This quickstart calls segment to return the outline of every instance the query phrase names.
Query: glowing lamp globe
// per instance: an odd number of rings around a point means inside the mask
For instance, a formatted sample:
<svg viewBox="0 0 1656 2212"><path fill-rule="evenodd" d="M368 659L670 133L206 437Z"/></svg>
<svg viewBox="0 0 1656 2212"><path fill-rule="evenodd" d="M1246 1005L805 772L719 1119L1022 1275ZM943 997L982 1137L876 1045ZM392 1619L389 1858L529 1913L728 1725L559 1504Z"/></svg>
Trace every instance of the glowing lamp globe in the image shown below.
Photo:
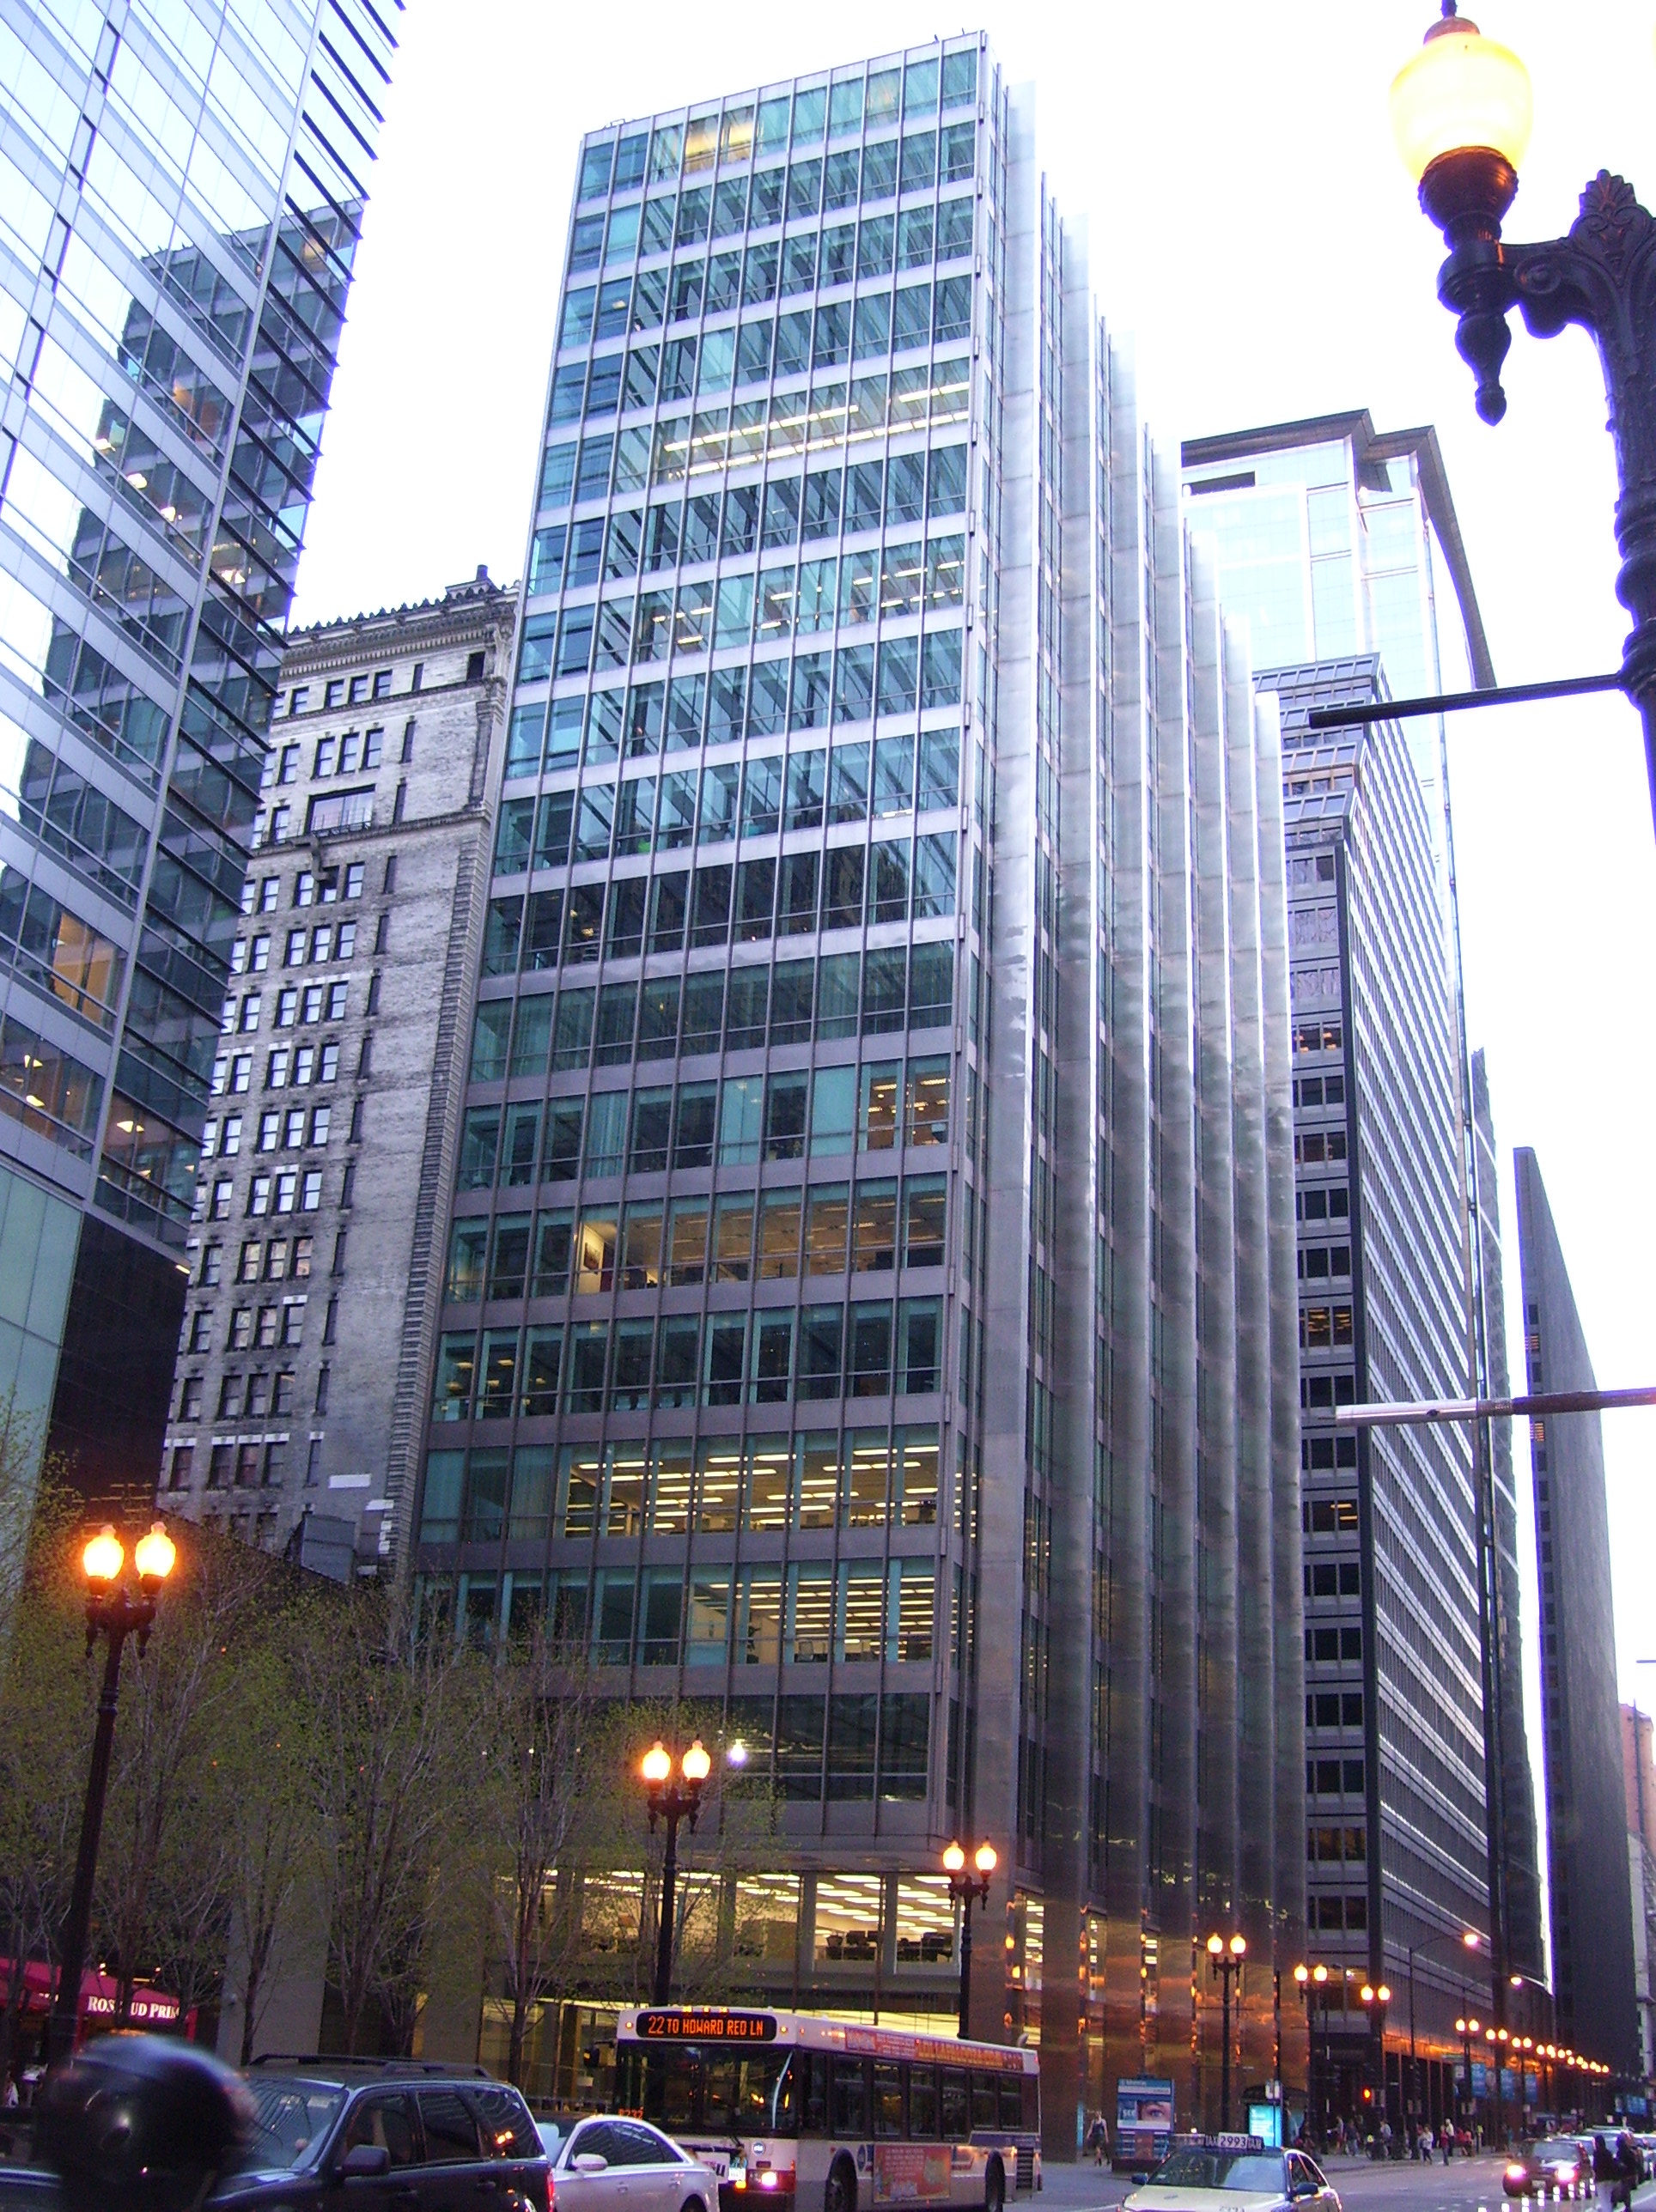
<svg viewBox="0 0 1656 2212"><path fill-rule="evenodd" d="M949 1873L958 1873L964 1869L965 1863L965 1853L957 1840L947 1847L943 1854L943 1864Z"/></svg>
<svg viewBox="0 0 1656 2212"><path fill-rule="evenodd" d="M1382 1983L1376 1992L1379 2002L1383 2005L1389 2004L1392 1994L1388 1984Z"/></svg>
<svg viewBox="0 0 1656 2212"><path fill-rule="evenodd" d="M83 1571L88 1581L100 1584L112 1584L119 1575L125 1562L124 1549L112 1526L107 1526L84 1547L82 1556Z"/></svg>
<svg viewBox="0 0 1656 2212"><path fill-rule="evenodd" d="M672 1759L664 1745L658 1741L645 1755L641 1764L641 1772L645 1782L652 1786L661 1786L670 1778L672 1769Z"/></svg>
<svg viewBox="0 0 1656 2212"><path fill-rule="evenodd" d="M1435 162L1452 154L1478 150L1494 152L1515 173L1527 151L1534 116L1528 71L1517 55L1454 13L1455 0L1445 0L1445 13L1428 31L1421 48L1399 70L1390 89L1390 112L1394 138L1404 165L1418 185Z"/></svg>
<svg viewBox="0 0 1656 2212"><path fill-rule="evenodd" d="M1329 1978L1329 1971L1325 1966L1320 1964L1313 1969L1312 1979L1319 1984L1325 1984Z"/></svg>
<svg viewBox="0 0 1656 2212"><path fill-rule="evenodd" d="M156 1521L135 1547L134 1562L140 1577L145 1582L164 1583L174 1570L177 1557L176 1547L161 1522Z"/></svg>
<svg viewBox="0 0 1656 2212"><path fill-rule="evenodd" d="M1308 1971L1303 1964L1294 1966L1294 1980L1303 1987L1310 1978Z"/></svg>
<svg viewBox="0 0 1656 2212"><path fill-rule="evenodd" d="M1215 1932L1208 1939L1206 1947L1209 1955L1217 1958L1222 1954L1224 1948L1223 1939Z"/></svg>
<svg viewBox="0 0 1656 2212"><path fill-rule="evenodd" d="M711 1770L711 1755L697 1738L684 1754L680 1764L685 1780L697 1785L705 1782Z"/></svg>
<svg viewBox="0 0 1656 2212"><path fill-rule="evenodd" d="M1229 1949L1234 1958L1240 1959L1245 1953L1247 1948L1246 1939L1238 1932L1230 1940Z"/></svg>
<svg viewBox="0 0 1656 2212"><path fill-rule="evenodd" d="M980 1874L986 1876L992 1874L997 1863L997 1856L992 1845L986 1843L978 1847L974 1856L975 1863Z"/></svg>

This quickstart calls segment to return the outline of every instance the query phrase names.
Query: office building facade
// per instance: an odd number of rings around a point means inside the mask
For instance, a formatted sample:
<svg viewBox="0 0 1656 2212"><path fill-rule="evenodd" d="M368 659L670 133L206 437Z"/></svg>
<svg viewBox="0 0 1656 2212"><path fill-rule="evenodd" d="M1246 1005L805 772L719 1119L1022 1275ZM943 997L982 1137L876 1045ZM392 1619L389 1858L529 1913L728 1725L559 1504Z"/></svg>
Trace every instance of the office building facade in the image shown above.
<svg viewBox="0 0 1656 2212"><path fill-rule="evenodd" d="M1192 2014L1191 1942L1213 1916L1255 1946L1248 2063L1269 2071L1269 1961L1300 1939L1299 1513L1286 958L1275 727L1180 527L1178 471L1141 430L1129 369L1097 321L1081 240L1061 223L1035 163L1031 113L970 37L595 133L583 145L535 504L412 1567L421 1617L486 1638L544 1616L584 1644L618 1692L685 1701L709 1741L740 1741L777 1814L772 1859L721 1871L702 1928L727 1990L947 2024L957 1941L940 1860L950 1836L993 1841L1001 1860L972 1990L978 2033L1039 2035L1055 2149L1123 2075L1166 2068L1188 2113L1217 2098L1217 1994ZM585 1878L594 1947L585 1985L602 1990L604 1917L636 1893L642 1836ZM547 2093L571 2094L595 2030L548 2018L539 2031Z"/></svg>
<svg viewBox="0 0 1656 2212"><path fill-rule="evenodd" d="M1453 2019L1467 2004L1463 1930L1489 1928L1476 1487L1471 1442L1458 1426L1336 1430L1335 1409L1352 1401L1472 1395L1456 1001L1439 920L1429 824L1417 774L1397 724L1312 732L1310 710L1384 696L1378 655L1262 676L1282 705L1290 950L1303 1442L1309 1945L1331 1976L1316 2012L1319 2100L1334 2114L1359 2112L1382 2092L1394 2126L1405 2104L1397 2013L1412 1973L1417 2050L1429 2055L1413 2093L1435 2122L1452 2095ZM1395 1992L1390 2043L1383 2015L1359 2001L1362 1983Z"/></svg>
<svg viewBox="0 0 1656 2212"><path fill-rule="evenodd" d="M9 374L0 521L0 742L6 799L0 817L0 1203L7 1310L0 1326L0 1387L9 1391L18 1479L31 1486L46 1436L82 1489L108 1505L148 1506L184 1285L180 1264L196 1192L196 1159L289 601L393 41L372 7L281 0L180 28L143 0L82 8L26 4L9 19L0 278Z"/></svg>
<svg viewBox="0 0 1656 2212"><path fill-rule="evenodd" d="M288 640L222 1018L193 1220L185 1251L190 1281L159 1486L166 1510L227 1522L246 1538L329 1572L394 1573L419 1441L437 1304L432 1260L456 1149L498 787L515 597L479 574L429 602L295 631Z"/></svg>
<svg viewBox="0 0 1656 2212"><path fill-rule="evenodd" d="M1588 1413L1531 1421L1531 1451L1540 1602L1541 1686L1552 1968L1558 2039L1626 2075L1639 2072L1639 2043L1609 1528L1600 1416ZM1527 1379L1530 1393L1598 1388L1567 1267L1535 1152L1521 1146L1514 1152Z"/></svg>

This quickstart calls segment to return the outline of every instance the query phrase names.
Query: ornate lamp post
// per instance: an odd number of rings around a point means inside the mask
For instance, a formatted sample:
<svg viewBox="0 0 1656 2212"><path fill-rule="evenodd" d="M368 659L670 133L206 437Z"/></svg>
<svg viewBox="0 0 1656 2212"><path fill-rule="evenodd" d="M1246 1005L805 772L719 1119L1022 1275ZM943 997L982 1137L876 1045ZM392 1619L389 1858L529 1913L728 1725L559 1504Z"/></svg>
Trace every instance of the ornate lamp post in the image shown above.
<svg viewBox="0 0 1656 2212"><path fill-rule="evenodd" d="M1379 2120L1385 2119L1386 2094L1385 2063L1385 2015L1392 1995L1389 1986L1383 1982L1377 1985L1364 1982L1358 1993L1369 2017L1371 2039L1375 2052L1376 2081L1375 2094Z"/></svg>
<svg viewBox="0 0 1656 2212"><path fill-rule="evenodd" d="M113 1528L107 1526L83 1547L81 1562L87 1583L86 1618L87 1656L90 1657L101 1635L107 1649L81 1828L74 1883L62 1938L62 1959L47 2043L53 2058L66 2057L73 2050L118 1703L122 1650L127 1637L135 1633L141 1656L147 1645L162 1589L176 1562L176 1547L158 1519L135 1547L134 1562L138 1579L136 1592L122 1580L125 1553Z"/></svg>
<svg viewBox="0 0 1656 2212"><path fill-rule="evenodd" d="M1239 1976L1247 1947L1245 1938L1238 1932L1227 1940L1216 1932L1209 1936L1206 1944L1211 1975L1221 1983L1221 2132L1230 2129L1231 2043L1232 1980Z"/></svg>
<svg viewBox="0 0 1656 2212"><path fill-rule="evenodd" d="M1475 2016L1463 2016L1457 2019L1455 2026L1462 2041L1464 2076L1464 2098L1470 2118L1474 2101L1471 2051L1471 2039L1480 2032L1480 2023Z"/></svg>
<svg viewBox="0 0 1656 2212"><path fill-rule="evenodd" d="M1294 1979L1306 2004L1307 2024L1307 2122L1314 2139L1321 2137L1320 2114L1318 2099L1317 2046L1312 2015L1314 2002L1320 1999L1326 2035L1328 1966L1320 1963L1308 1969L1303 1963L1294 1969Z"/></svg>
<svg viewBox="0 0 1656 2212"><path fill-rule="evenodd" d="M987 1841L978 1845L972 1856L975 1872L967 1871L966 1850L955 1840L943 1852L943 1863L947 1874L950 1897L961 1906L960 1960L959 2003L959 2035L963 2040L970 2038L970 1990L971 1956L971 1914L974 1899L986 1907L992 1875L997 1863L997 1853Z"/></svg>
<svg viewBox="0 0 1656 2212"><path fill-rule="evenodd" d="M1578 217L1565 237L1530 245L1503 242L1501 226L1518 189L1518 169L1528 146L1532 112L1528 75L1519 58L1456 14L1456 0L1442 0L1442 15L1391 84L1391 118L1399 152L1418 184L1422 208L1441 230L1450 251L1437 279L1440 301L1458 317L1457 347L1475 374L1476 411L1487 423L1499 422L1507 405L1499 375L1510 341L1507 316L1516 305L1531 334L1549 337L1574 322L1592 335L1603 367L1619 474L1615 531L1623 562L1616 592L1635 624L1623 648L1623 684L1642 712L1653 807L1656 804L1656 224L1626 181L1603 170L1584 189Z"/></svg>
<svg viewBox="0 0 1656 2212"><path fill-rule="evenodd" d="M693 1833L699 1811L703 1789L711 1771L711 1757L697 1738L684 1753L679 1763L680 1779L674 1781L673 1757L660 1741L644 1755L640 1770L647 1788L649 1830L653 1834L658 1820L665 1822L666 1832L653 2002L661 2007L669 2003L674 1933L674 1893L677 1872L677 1835L680 1820L687 1820Z"/></svg>

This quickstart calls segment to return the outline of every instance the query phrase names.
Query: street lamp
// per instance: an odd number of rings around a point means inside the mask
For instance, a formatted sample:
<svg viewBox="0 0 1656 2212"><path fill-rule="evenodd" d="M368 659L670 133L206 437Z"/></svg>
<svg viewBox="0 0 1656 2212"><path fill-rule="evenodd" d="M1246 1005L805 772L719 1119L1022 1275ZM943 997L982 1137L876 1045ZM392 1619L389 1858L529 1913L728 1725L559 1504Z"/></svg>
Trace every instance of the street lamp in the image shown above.
<svg viewBox="0 0 1656 2212"><path fill-rule="evenodd" d="M1582 192L1578 217L1565 238L1516 246L1501 240L1501 222L1513 201L1532 120L1529 80L1521 60L1456 14L1456 0L1442 0L1442 18L1429 27L1422 49L1398 73L1391 89L1391 120L1399 153L1418 183L1420 203L1450 247L1438 276L1438 298L1458 319L1456 345L1476 377L1476 409L1486 423L1499 422L1507 405L1499 375L1511 339L1506 318L1517 305L1531 335L1550 337L1574 322L1595 339L1603 367L1619 476L1615 531L1623 562L1616 592L1635 622L1623 650L1622 685L1641 709L1653 806L1656 803L1656 225L1625 180L1602 169Z"/></svg>
<svg viewBox="0 0 1656 2212"><path fill-rule="evenodd" d="M81 1563L86 1580L86 1652L90 1658L100 1634L108 1645L94 1733L70 1903L63 1931L61 1966L47 2042L52 2057L67 2057L74 2045L100 1841L113 1749L123 1645L129 1634L136 1634L140 1656L146 1648L161 1590L176 1564L176 1547L159 1519L135 1547L136 1593L123 1579L125 1552L113 1528L107 1525L83 1547Z"/></svg>
<svg viewBox="0 0 1656 2212"><path fill-rule="evenodd" d="M1221 1983L1221 2132L1230 2130L1231 2039L1231 2007L1233 1978L1239 1977L1247 1948L1245 1938L1239 1933L1233 1934L1227 1941L1215 1931L1206 1942L1211 1974Z"/></svg>
<svg viewBox="0 0 1656 2212"><path fill-rule="evenodd" d="M1313 1999L1320 1999L1325 2039L1327 2030L1327 1986L1330 1977L1327 1965L1319 1963L1309 1969L1302 1964L1294 1968L1294 1979L1306 2002L1307 2020L1307 2118L1314 2138L1321 2135L1316 2069L1317 2048L1312 2017Z"/></svg>
<svg viewBox="0 0 1656 2212"><path fill-rule="evenodd" d="M971 1856L976 1872L967 1871L967 1854L957 1839L944 1850L943 1857L951 1899L961 1906L960 1958L959 2001L959 2035L963 2041L970 2037L970 1990L971 1954L971 1914L974 1899L986 1907L989 1892L990 1880L997 1863L997 1853L987 1841L978 1845Z"/></svg>
<svg viewBox="0 0 1656 2212"><path fill-rule="evenodd" d="M1365 1982L1358 1993L1369 2017L1371 2039L1376 2051L1376 2099L1381 2119L1385 2118L1386 2090L1385 2067L1385 2014L1391 1997L1391 1987L1382 1981L1378 1985Z"/></svg>
<svg viewBox="0 0 1656 2212"><path fill-rule="evenodd" d="M1409 2106L1411 2155L1415 2154L1419 2139L1414 2124L1419 2118L1419 2082L1416 2050L1414 1966L1416 1957L1445 1942L1456 1942L1469 1952L1476 1950L1482 1939L1476 1930L1467 1929L1458 1931L1444 1931L1409 1948L1407 1967L1409 1998Z"/></svg>
<svg viewBox="0 0 1656 2212"><path fill-rule="evenodd" d="M665 1822L666 1838L662 1872L654 2001L658 2007L669 2003L674 1930L674 1892L677 1871L677 1836L679 1821L686 1819L693 1833L700 1808L703 1789L711 1771L712 1759L699 1739L696 1739L679 1760L679 1780L673 1780L673 1757L659 1740L643 1757L640 1771L646 1785L649 1829L653 1834L658 1820Z"/></svg>
<svg viewBox="0 0 1656 2212"><path fill-rule="evenodd" d="M1480 2023L1475 2016L1463 2016L1457 2019L1454 2026L1462 2040L1465 2083L1464 2094L1469 2119L1472 2115L1474 2099L1471 2050L1471 2038L1480 2033Z"/></svg>

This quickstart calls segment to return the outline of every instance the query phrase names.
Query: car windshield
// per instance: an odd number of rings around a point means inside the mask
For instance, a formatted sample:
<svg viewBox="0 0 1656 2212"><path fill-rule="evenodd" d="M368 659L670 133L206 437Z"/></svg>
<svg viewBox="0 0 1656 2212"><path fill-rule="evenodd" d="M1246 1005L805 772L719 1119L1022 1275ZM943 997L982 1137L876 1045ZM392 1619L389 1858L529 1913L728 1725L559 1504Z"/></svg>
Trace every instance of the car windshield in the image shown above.
<svg viewBox="0 0 1656 2212"><path fill-rule="evenodd" d="M1580 2153L1578 2146L1572 2142L1545 2142L1535 2147L1533 2155L1539 2160L1548 2162L1566 2162L1574 2163L1579 2160Z"/></svg>
<svg viewBox="0 0 1656 2212"><path fill-rule="evenodd" d="M299 2080L255 2077L249 2083L256 2114L257 2128L245 2162L251 2167L289 2169L300 2166L329 2130L344 2103L344 2092L338 2087Z"/></svg>
<svg viewBox="0 0 1656 2212"><path fill-rule="evenodd" d="M1236 2193L1286 2194L1283 2160L1278 2156L1190 2148L1175 2150L1151 2176L1151 2186L1222 2190Z"/></svg>

